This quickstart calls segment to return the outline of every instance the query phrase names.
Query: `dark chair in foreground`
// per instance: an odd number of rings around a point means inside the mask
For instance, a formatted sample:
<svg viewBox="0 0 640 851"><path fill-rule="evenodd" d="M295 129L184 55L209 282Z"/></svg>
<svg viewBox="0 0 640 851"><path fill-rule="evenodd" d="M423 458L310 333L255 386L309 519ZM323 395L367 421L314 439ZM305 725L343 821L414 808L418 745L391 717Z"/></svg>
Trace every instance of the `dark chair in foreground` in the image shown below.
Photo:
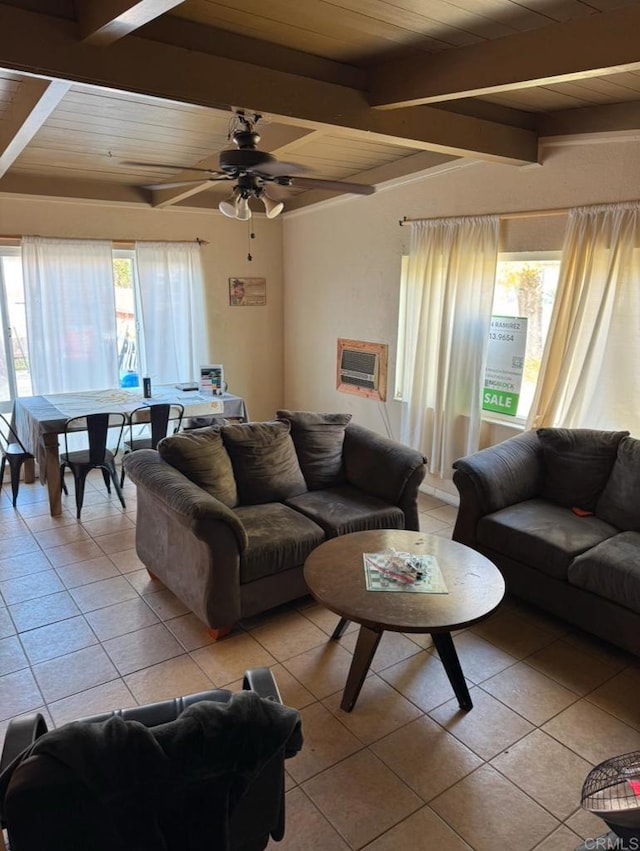
<svg viewBox="0 0 640 851"><path fill-rule="evenodd" d="M84 719L47 733L45 721L40 713L11 721L8 728L0 768L0 821L7 830L11 851L178 851L263 851L271 837L278 842L284 836L284 759L295 755L303 744L299 712L283 705L270 669L258 668L245 672L242 692L215 690Z"/></svg>
<svg viewBox="0 0 640 851"><path fill-rule="evenodd" d="M4 479L4 473L7 462L10 469L13 507L16 508L21 469L25 461L34 461L34 456L26 450L8 420L0 413L0 450L1 454L0 471L0 487Z"/></svg>
<svg viewBox="0 0 640 851"><path fill-rule="evenodd" d="M121 490L115 463L115 456L119 448L127 416L117 411L116 413L100 413L68 419L63 433L65 450L61 455L60 474L63 492L68 493L64 479L65 468L70 467L74 477L77 514L77 519L80 519L84 496L86 478L91 469L101 468L107 491L111 493L111 481L122 505L126 509L126 505ZM69 452L69 436L85 431L88 435L88 448ZM106 447L110 429L116 431L117 437L113 451Z"/></svg>
<svg viewBox="0 0 640 851"><path fill-rule="evenodd" d="M184 407L177 403L173 404L163 403L161 404L143 405L132 411L129 416L128 427L128 438L123 441L123 456L138 449L156 449L158 442L167 435L170 422L173 426L172 433L180 430L184 413ZM122 466L120 482L120 487L124 484L125 470ZM146 432L136 436L136 430L141 428Z"/></svg>

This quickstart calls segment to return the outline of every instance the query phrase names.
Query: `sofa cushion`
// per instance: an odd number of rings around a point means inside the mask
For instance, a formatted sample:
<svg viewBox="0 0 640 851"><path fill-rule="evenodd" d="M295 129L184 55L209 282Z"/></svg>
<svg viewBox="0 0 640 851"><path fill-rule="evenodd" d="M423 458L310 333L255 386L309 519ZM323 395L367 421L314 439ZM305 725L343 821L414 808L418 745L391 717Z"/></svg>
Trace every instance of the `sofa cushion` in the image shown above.
<svg viewBox="0 0 640 851"><path fill-rule="evenodd" d="M576 558L570 566L568 572L568 580L573 585L578 586L599 596L615 602L640 614L640 533L633 531L626 531L609 538Z"/></svg>
<svg viewBox="0 0 640 851"><path fill-rule="evenodd" d="M306 492L307 488L300 467L290 432L290 423L274 421L226 425L221 428L222 439L231 459L238 493L238 499L241 506L283 501L289 497Z"/></svg>
<svg viewBox="0 0 640 851"><path fill-rule="evenodd" d="M349 485L319 491L313 491L288 499L285 503L308 517L324 529L328 537L334 537L352 532L374 529L403 529L405 520L403 511L396 506L392 506Z"/></svg>
<svg viewBox="0 0 640 851"><path fill-rule="evenodd" d="M302 472L309 490L316 490L339 485L345 482L342 453L344 440L345 428L352 418L351 414L277 410L276 417L280 420L290 421L291 433Z"/></svg>
<svg viewBox="0 0 640 851"><path fill-rule="evenodd" d="M625 437L619 443L615 462L604 490L600 496L596 505L596 515L619 529L627 531L640 531L640 441L631 437Z"/></svg>
<svg viewBox="0 0 640 851"><path fill-rule="evenodd" d="M162 439L157 446L160 456L194 483L232 509L238 502L238 497L233 469L230 458L223 443L219 428L208 427L178 433Z"/></svg>
<svg viewBox="0 0 640 851"><path fill-rule="evenodd" d="M543 478L541 496L567 508L578 507L584 510L594 511L599 496L605 486L615 460L618 446L622 438L629 435L628 431L603 431L588 429L540 428L537 432L543 451Z"/></svg>
<svg viewBox="0 0 640 851"><path fill-rule="evenodd" d="M576 556L617 533L615 528L596 517L579 517L569 510L546 500L534 499L518 503L483 517L479 520L477 532L478 542L484 547L527 565L558 579L566 579L569 565Z"/></svg>
<svg viewBox="0 0 640 851"><path fill-rule="evenodd" d="M269 503L264 504L236 507L235 512L242 523L248 535L248 545L241 557L240 568L240 583L244 584L303 564L305 560L312 550L325 540L325 535L322 529L306 517L281 503Z"/></svg>

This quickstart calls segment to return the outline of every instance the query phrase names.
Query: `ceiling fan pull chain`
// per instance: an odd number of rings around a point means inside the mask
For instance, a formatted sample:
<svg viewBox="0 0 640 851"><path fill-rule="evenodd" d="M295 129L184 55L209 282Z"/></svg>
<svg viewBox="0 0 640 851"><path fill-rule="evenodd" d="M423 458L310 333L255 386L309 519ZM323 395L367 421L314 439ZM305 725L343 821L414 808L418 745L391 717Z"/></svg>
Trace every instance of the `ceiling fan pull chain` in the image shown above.
<svg viewBox="0 0 640 851"><path fill-rule="evenodd" d="M251 218L247 221L248 233L247 231L248 237L248 247L247 259L250 263L253 259L251 252L251 240L256 238L256 234L252 230Z"/></svg>

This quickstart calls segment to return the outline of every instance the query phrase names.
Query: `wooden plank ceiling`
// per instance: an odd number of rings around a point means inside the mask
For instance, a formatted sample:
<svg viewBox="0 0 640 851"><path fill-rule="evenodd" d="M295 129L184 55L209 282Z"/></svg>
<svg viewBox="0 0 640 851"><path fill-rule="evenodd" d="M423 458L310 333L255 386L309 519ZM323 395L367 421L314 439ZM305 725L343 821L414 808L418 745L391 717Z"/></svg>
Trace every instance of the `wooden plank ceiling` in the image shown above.
<svg viewBox="0 0 640 851"><path fill-rule="evenodd" d="M229 181L208 181L192 168L218 169L218 152L227 147L235 109L259 114L260 148L297 167L300 174L318 179L378 185L462 159L479 159L517 166L544 160L542 140L588 134L591 139L640 130L640 3L625 0L290 0L15 0L0 3L0 192L166 205L212 207L233 188ZM282 189L287 211L338 195L341 191ZM149 190L145 186L194 180L182 187ZM161 164L146 167L125 162Z"/></svg>

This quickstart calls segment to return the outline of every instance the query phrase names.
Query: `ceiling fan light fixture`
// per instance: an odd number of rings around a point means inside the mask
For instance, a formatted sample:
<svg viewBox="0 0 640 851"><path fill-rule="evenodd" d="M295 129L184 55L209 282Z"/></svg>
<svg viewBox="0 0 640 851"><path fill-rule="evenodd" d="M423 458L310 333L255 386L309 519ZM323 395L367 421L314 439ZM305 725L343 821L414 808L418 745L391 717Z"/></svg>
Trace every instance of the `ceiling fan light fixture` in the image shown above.
<svg viewBox="0 0 640 851"><path fill-rule="evenodd" d="M265 208L267 218L272 219L278 216L284 208L284 202L272 199L263 192L260 196L260 198Z"/></svg>
<svg viewBox="0 0 640 851"><path fill-rule="evenodd" d="M221 213L227 217L232 218L236 218L236 194L234 190L229 197L223 200L218 204L218 208Z"/></svg>
<svg viewBox="0 0 640 851"><path fill-rule="evenodd" d="M235 218L242 221L247 221L251 218L252 214L249 204L248 199L245 195L241 195L236 199L235 212Z"/></svg>
<svg viewBox="0 0 640 851"><path fill-rule="evenodd" d="M248 196L236 187L230 196L219 202L218 209L224 216L238 220L247 221L251 218L252 214L248 201Z"/></svg>

